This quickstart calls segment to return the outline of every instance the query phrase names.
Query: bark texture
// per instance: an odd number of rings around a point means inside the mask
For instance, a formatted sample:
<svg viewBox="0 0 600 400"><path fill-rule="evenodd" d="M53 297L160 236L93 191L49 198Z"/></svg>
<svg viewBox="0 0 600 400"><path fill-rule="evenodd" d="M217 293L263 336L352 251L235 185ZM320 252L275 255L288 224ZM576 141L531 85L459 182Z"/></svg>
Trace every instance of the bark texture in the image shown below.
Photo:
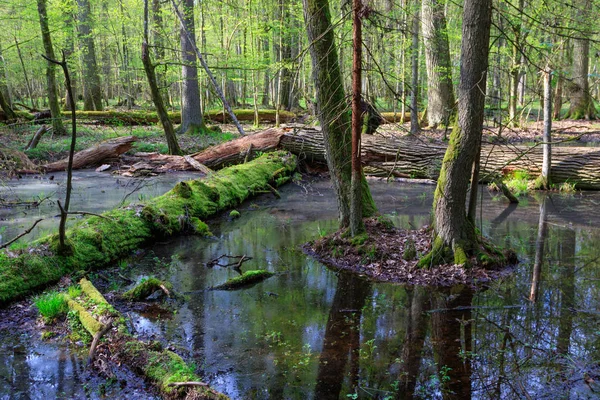
<svg viewBox="0 0 600 400"><path fill-rule="evenodd" d="M574 3L577 5L577 14L576 18L584 27L584 31L577 36L583 36L573 40L573 59L571 80L568 85L570 108L566 117L572 119L596 119L596 111L590 91L588 76L589 70L589 64L590 42L589 38L590 34L585 31L590 28L585 26L590 23L585 21L591 11L591 0L581 0Z"/></svg>
<svg viewBox="0 0 600 400"><path fill-rule="evenodd" d="M350 119L347 110L341 74L338 62L338 55L333 34L329 4L328 0L303 0L305 21L312 59L313 75L317 98L316 110L323 132L323 140L326 152L327 161L338 206L340 225L341 229L349 226L350 217L351 147ZM374 203L367 189L363 194L363 216L367 217L375 212Z"/></svg>
<svg viewBox="0 0 600 400"><path fill-rule="evenodd" d="M182 122L179 129L182 134L191 131L204 130L201 106L197 67L195 49L194 4L194 0L184 0L182 5L183 23L180 29L180 42L182 54L182 83L183 87L182 92L182 103L181 107L182 113ZM189 32L189 36L193 42L191 44L185 31Z"/></svg>
<svg viewBox="0 0 600 400"><path fill-rule="evenodd" d="M57 85L55 72L56 68L55 64L47 61L46 74L48 97L49 107L51 112L53 129L56 134L61 135L67 134L63 124L58 97L58 85ZM48 23L47 8L46 0L38 0L37 4L43 43L46 57L53 60L56 60Z"/></svg>
<svg viewBox="0 0 600 400"><path fill-rule="evenodd" d="M461 66L459 90L458 125L451 135L448 148L444 157L434 197L434 229L436 237L431 253L420 261L420 265L424 266L453 261L457 264L465 264L468 260L468 256L477 241L474 226L467 217L465 206L472 168L481 144L485 100L492 4L490 0L466 0L464 4L461 52Z"/></svg>
<svg viewBox="0 0 600 400"><path fill-rule="evenodd" d="M83 78L84 86L83 90L84 98L84 110L92 111L94 110L99 111L103 109L102 104L102 93L98 69L92 25L90 4L89 0L77 0L78 8L78 23L79 35L83 57Z"/></svg>
<svg viewBox="0 0 600 400"><path fill-rule="evenodd" d="M422 0L422 28L426 61L428 93L427 110L427 117L430 126L445 125L450 125L451 119L455 109L455 101L453 88L448 38L446 27L446 20L444 12L444 0Z"/></svg>
<svg viewBox="0 0 600 400"><path fill-rule="evenodd" d="M132 146L136 138L132 136L128 136L126 137L122 137L101 143L95 146L76 153L73 157L73 169L79 169L96 165L109 158L115 158L131 149ZM47 164L42 168L47 172L63 171L67 169L68 159L64 159L51 163Z"/></svg>

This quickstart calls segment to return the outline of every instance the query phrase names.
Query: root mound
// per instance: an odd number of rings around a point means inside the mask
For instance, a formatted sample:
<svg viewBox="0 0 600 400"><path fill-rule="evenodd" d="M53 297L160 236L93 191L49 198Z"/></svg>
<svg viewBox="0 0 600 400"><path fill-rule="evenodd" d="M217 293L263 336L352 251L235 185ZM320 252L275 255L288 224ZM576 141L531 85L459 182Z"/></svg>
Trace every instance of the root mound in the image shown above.
<svg viewBox="0 0 600 400"><path fill-rule="evenodd" d="M498 263L491 268L484 267L484 263L476 257L471 258L471 268L453 264L445 264L430 268L421 268L417 266L418 259L430 251L432 244L432 237L430 229L426 227L418 230L405 230L394 227L391 222L380 217L365 219L366 234L351 238L343 230L304 245L304 251L332 269L349 271L363 275L375 281L436 286L449 286L463 284L474 286L496 279L510 272L510 268L498 268Z"/></svg>

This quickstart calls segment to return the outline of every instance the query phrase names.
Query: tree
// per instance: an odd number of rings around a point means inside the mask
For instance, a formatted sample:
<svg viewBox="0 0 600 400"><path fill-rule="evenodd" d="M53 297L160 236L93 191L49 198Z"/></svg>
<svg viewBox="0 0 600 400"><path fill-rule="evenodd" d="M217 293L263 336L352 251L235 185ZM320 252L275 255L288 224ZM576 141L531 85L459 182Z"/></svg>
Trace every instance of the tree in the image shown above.
<svg viewBox="0 0 600 400"><path fill-rule="evenodd" d="M91 14L91 10L89 0L77 0L78 8L78 26L80 43L83 56L83 79L84 85L83 89L84 99L84 110L89 111L95 110L99 111L103 109L102 102L102 96L100 80L97 63L94 36L92 29Z"/></svg>
<svg viewBox="0 0 600 400"><path fill-rule="evenodd" d="M446 126L450 125L451 117L454 113L455 101L452 83L452 77L448 37L446 26L446 19L444 11L444 1L438 0L422 0L422 27L426 61L428 98L427 105L427 114L429 125L435 127L441 124Z"/></svg>
<svg viewBox="0 0 600 400"><path fill-rule="evenodd" d="M58 135L62 135L67 134L63 124L61 112L58 97L58 88L55 73L56 66L51 62L47 60L46 73L48 98L52 120L53 130ZM43 44L44 45L45 55L48 59L55 60L55 56L50 33L48 21L46 0L37 0L37 4Z"/></svg>
<svg viewBox="0 0 600 400"><path fill-rule="evenodd" d="M142 59L145 72L147 76L151 91L152 98L165 133L169 150L169 154L181 154L182 152L179 146L172 123L169 117L158 86L155 71L155 67L152 63L150 57L150 51L148 42L149 38L148 18L148 0L144 0L144 33L142 45Z"/></svg>
<svg viewBox="0 0 600 400"><path fill-rule="evenodd" d="M419 123L418 108L419 78L418 74L419 72L419 22L420 18L419 15L418 4L415 0L415 7L412 25L411 66L412 75L411 82L411 103L410 112L411 116L410 127L410 134L414 135L418 133L420 129Z"/></svg>
<svg viewBox="0 0 600 400"><path fill-rule="evenodd" d="M195 43L194 10L194 0L184 0L182 6L183 23L180 29L180 42L182 54L182 84L181 115L181 124L179 129L181 133L200 131L205 129L202 115L198 77L198 73L196 64ZM188 33L190 39L188 41Z"/></svg>
<svg viewBox="0 0 600 400"><path fill-rule="evenodd" d="M340 229L350 227L351 145L350 119L347 109L342 78L338 62L337 50L334 40L329 4L328 0L303 0L305 23L309 42L312 62L314 83L316 94L316 112L322 129L327 161L338 206ZM373 215L376 210L366 180L362 177L362 206L363 218Z"/></svg>
<svg viewBox="0 0 600 400"><path fill-rule="evenodd" d="M465 205L471 171L481 146L481 142L484 112L491 18L491 0L466 0L464 4L461 52L461 62L458 111L458 125L451 134L449 144L442 165L434 197L434 231L435 239L431 252L419 261L419 266L427 266L447 262L453 262L457 264L465 264L478 241L473 220L468 219ZM475 190L478 181L471 181L471 190Z"/></svg>
<svg viewBox="0 0 600 400"><path fill-rule="evenodd" d="M585 27L576 35L580 36L573 40L573 50L572 79L568 86L570 104L570 108L566 118L575 119L595 119L596 112L590 90L588 76L589 70L590 36L588 24L586 20L587 16L591 11L592 0L580 0L574 3L577 7L575 20L581 23Z"/></svg>

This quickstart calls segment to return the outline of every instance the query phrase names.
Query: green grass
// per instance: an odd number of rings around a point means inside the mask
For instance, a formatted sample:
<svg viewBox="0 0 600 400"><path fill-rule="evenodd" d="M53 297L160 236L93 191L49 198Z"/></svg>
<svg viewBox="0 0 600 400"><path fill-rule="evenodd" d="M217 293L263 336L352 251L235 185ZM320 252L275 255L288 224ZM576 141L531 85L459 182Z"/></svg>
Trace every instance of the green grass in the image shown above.
<svg viewBox="0 0 600 400"><path fill-rule="evenodd" d="M64 297L59 293L55 291L51 291L41 295L35 299L34 303L46 323L50 323L62 315L66 313L68 309L66 301Z"/></svg>
<svg viewBox="0 0 600 400"><path fill-rule="evenodd" d="M516 170L510 175L505 178L504 182L510 191L517 197L525 195L529 192L529 187L531 180L529 174L525 171L520 170Z"/></svg>

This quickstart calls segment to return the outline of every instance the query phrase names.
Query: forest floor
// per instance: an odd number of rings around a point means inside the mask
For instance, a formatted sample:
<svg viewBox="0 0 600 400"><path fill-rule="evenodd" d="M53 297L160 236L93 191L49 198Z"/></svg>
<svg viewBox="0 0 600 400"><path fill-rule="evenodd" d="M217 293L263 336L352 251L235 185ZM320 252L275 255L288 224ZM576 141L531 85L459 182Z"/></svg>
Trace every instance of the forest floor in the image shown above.
<svg viewBox="0 0 600 400"><path fill-rule="evenodd" d="M306 244L304 250L319 261L332 268L357 273L376 281L433 286L450 286L464 284L474 287L507 275L517 260L513 255L506 256L506 265L488 265L484 260L491 259L482 245L478 257L472 257L469 269L462 265L450 264L439 265L433 268L420 268L417 264L420 258L427 254L432 247L431 232L427 227L417 230L406 230L397 228L380 217L365 219L366 234L360 235L354 238L348 237L341 231Z"/></svg>
<svg viewBox="0 0 600 400"><path fill-rule="evenodd" d="M165 137L161 128L157 125L141 126L114 126L95 123L80 123L78 126L76 151L83 150L103 141L123 136L137 136L137 140L128 154L139 152L157 152L166 154L168 150ZM564 121L553 121L553 141L576 143L580 145L591 142L600 142L600 123L593 121ZM498 143L505 141L509 143L525 142L530 143L540 142L542 135L542 122L531 122L519 128L484 126L484 141ZM233 124L216 124L222 132L213 131L200 135L177 135L179 143L185 154L192 154L214 145L240 137ZM57 136L50 133L43 136L37 148L24 152L33 161L40 164L56 161L67 156L70 143L70 136ZM0 143L17 150L23 150L39 126L31 123L7 127L0 125ZM410 123L401 124L394 123L380 126L376 134L391 137L401 137L409 134ZM418 136L433 143L441 143L445 135L449 137L451 129L435 129L423 128ZM256 127L250 124L244 124L244 130L250 134L264 130L274 126L266 124Z"/></svg>

